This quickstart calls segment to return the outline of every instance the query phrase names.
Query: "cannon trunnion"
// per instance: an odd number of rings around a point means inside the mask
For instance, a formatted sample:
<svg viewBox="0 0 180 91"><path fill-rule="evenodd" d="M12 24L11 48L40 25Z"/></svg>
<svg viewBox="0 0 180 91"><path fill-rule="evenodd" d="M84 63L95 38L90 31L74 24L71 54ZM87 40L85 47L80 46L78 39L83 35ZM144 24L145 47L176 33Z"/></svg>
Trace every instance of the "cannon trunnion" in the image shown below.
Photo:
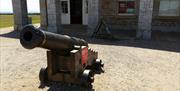
<svg viewBox="0 0 180 91"><path fill-rule="evenodd" d="M36 47L39 47L47 49L47 67L45 68L41 68L39 75L39 78L41 82L58 81L62 82L78 84L82 85L86 87L91 85L91 84L94 80L94 74L97 72L102 71L102 68L104 65L100 59L98 59L98 53L88 47L88 43L82 39L66 36L68 35L53 34L55 33L46 32L36 28L35 27L31 25L26 25L22 30L20 34L20 41L23 47L27 49L32 49Z"/></svg>

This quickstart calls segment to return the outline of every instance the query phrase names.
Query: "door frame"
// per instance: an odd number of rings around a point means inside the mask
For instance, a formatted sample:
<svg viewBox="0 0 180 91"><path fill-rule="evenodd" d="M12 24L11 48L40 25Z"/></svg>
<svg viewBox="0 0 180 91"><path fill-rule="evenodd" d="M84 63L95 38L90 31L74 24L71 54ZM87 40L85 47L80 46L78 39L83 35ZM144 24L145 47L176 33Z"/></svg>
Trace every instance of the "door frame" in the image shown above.
<svg viewBox="0 0 180 91"><path fill-rule="evenodd" d="M67 1L68 3L68 13L67 14L63 14L61 11L61 23L64 24L71 24L71 11L70 7L71 9L70 5L70 1L72 0L60 0L63 1ZM82 0L82 25L88 25L88 12L87 14L88 10L87 12L88 8L88 7L86 3L88 3L88 0Z"/></svg>

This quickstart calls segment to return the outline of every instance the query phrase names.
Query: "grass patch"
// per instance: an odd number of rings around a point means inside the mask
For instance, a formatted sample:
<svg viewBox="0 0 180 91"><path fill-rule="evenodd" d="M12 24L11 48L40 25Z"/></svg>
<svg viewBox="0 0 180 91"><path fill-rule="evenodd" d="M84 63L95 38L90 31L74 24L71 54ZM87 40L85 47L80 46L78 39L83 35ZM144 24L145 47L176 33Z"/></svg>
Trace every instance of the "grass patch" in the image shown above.
<svg viewBox="0 0 180 91"><path fill-rule="evenodd" d="M0 28L10 27L14 25L14 19L13 15L0 15ZM39 23L40 23L40 15L29 15L27 16L32 17L32 24Z"/></svg>
<svg viewBox="0 0 180 91"><path fill-rule="evenodd" d="M29 15L29 17L32 17L32 24L39 23L40 23L40 15Z"/></svg>
<svg viewBox="0 0 180 91"><path fill-rule="evenodd" d="M0 15L0 28L9 27L14 25L14 22L13 15Z"/></svg>

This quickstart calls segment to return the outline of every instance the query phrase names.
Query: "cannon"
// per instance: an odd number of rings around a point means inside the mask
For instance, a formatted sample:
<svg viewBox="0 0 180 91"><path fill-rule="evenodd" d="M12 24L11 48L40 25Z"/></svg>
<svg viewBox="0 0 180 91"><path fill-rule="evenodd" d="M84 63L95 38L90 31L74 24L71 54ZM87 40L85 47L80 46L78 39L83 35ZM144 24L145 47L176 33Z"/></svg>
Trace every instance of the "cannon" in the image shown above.
<svg viewBox="0 0 180 91"><path fill-rule="evenodd" d="M47 83L52 81L55 82L62 82L82 85L86 87L91 86L94 80L94 76L96 72L101 71L104 66L104 65L101 59L98 59L98 53L90 48L89 49L88 44L85 40L73 37L70 37L66 35L57 34L41 30L41 29L36 28L32 25L26 25L22 30L20 33L20 42L23 47L27 49L32 49L38 47L42 48L47 49L47 67L45 68L41 68L39 74L39 78L42 84L43 83Z"/></svg>

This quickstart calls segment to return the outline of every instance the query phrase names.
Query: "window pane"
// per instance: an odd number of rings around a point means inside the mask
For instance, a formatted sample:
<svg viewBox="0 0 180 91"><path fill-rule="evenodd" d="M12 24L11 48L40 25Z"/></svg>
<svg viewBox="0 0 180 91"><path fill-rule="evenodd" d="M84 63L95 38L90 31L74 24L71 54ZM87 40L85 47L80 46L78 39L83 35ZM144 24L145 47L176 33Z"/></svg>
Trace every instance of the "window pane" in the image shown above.
<svg viewBox="0 0 180 91"><path fill-rule="evenodd" d="M127 7L130 8L135 8L135 4L134 1L128 1L127 3Z"/></svg>
<svg viewBox="0 0 180 91"><path fill-rule="evenodd" d="M135 2L133 1L128 1L127 4L127 13L135 13Z"/></svg>
<svg viewBox="0 0 180 91"><path fill-rule="evenodd" d="M126 14L134 14L135 12L135 0L120 0L119 3L119 13Z"/></svg>
<svg viewBox="0 0 180 91"><path fill-rule="evenodd" d="M179 9L180 5L180 0L161 0L160 2L159 15L166 16L178 16L180 13L180 7Z"/></svg>
<svg viewBox="0 0 180 91"><path fill-rule="evenodd" d="M126 1L120 1L119 4L119 13L126 13L127 8L126 5Z"/></svg>
<svg viewBox="0 0 180 91"><path fill-rule="evenodd" d="M169 0L162 0L160 1L160 5L159 14L161 15L166 14L169 8Z"/></svg>
<svg viewBox="0 0 180 91"><path fill-rule="evenodd" d="M86 0L85 4L86 2L86 8L85 6L86 10L85 12L88 13L88 0Z"/></svg>
<svg viewBox="0 0 180 91"><path fill-rule="evenodd" d="M62 13L68 13L68 2L66 1L62 1L61 4L62 9Z"/></svg>
<svg viewBox="0 0 180 91"><path fill-rule="evenodd" d="M170 4L170 10L168 11L172 11L170 13L175 15L179 15L180 11L179 9L180 5L180 1L178 0L174 1L171 1Z"/></svg>

